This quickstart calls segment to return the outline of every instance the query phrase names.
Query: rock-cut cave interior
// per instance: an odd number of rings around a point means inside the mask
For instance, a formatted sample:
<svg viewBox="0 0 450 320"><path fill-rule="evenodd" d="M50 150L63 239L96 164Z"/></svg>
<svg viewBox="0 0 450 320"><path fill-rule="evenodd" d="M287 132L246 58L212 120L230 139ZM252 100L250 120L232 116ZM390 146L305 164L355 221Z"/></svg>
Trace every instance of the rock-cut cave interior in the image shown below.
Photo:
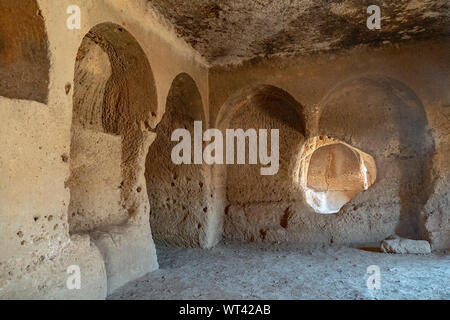
<svg viewBox="0 0 450 320"><path fill-rule="evenodd" d="M0 245L0 299L153 299L450 299L450 4L448 0L400 0L396 1L322 0L223 0L19 0L0 0ZM382 288L369 289L367 267L380 266L383 276ZM72 271L82 275L80 282L67 280Z"/></svg>

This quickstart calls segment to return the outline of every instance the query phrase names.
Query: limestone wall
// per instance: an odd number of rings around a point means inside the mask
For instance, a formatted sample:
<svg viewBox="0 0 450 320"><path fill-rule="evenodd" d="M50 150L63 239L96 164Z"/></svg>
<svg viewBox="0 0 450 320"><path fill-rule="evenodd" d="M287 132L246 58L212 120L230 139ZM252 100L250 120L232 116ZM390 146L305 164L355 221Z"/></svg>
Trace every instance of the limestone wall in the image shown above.
<svg viewBox="0 0 450 320"><path fill-rule="evenodd" d="M63 299L101 299L125 283L158 268L154 241L181 246L213 247L221 238L248 241L366 244L377 242L395 233L406 237L430 240L434 250L450 247L449 156L450 65L448 59L450 42L442 40L417 42L400 46L388 45L377 48L358 47L350 50L303 56L277 56L254 59L237 64L212 66L177 36L171 25L153 11L146 0L80 0L81 29L67 29L68 8L72 1L23 0L19 11L14 0L3 0L0 4L0 227L0 298ZM280 163L276 175L261 176L260 165L175 165L171 160L173 129L184 128L192 134L195 120L202 121L203 129L280 129ZM307 186L313 189L312 200L339 206L348 201L336 214L320 214L307 200ZM66 284L68 266L80 266L81 290L69 290ZM335 144L345 146L341 151L318 148ZM328 162L326 166L315 162L322 152Z"/></svg>
<svg viewBox="0 0 450 320"><path fill-rule="evenodd" d="M0 134L0 298L104 298L106 294L126 282L157 268L157 261L149 224L149 207L144 174L147 151L155 136L154 129L164 114L166 98L174 78L183 71L194 79L203 100L203 105L207 105L207 72L202 59L184 43L173 35L172 29L150 10L145 1L81 1L81 30L66 28L67 10L72 1L43 1L25 0L19 11L15 1L2 1L0 8L1 21L12 29L0 34L2 49L0 53L0 117L3 121ZM79 110L90 110L95 118L105 101L117 101L128 112L131 128L120 115L109 114L107 124L88 123L89 115L81 113L74 117L73 113L83 100L93 104ZM80 265L82 284L81 290L68 290L66 286L67 268L71 265ZM95 61L88 61L89 72L84 72L81 79L75 72L77 56L80 57L80 46ZM151 82L135 83L133 76L145 71L135 63L147 63ZM81 45L89 31L94 31L90 40L100 44L96 49ZM137 87L148 93L139 98L133 89ZM122 124L123 131L115 131L112 127ZM130 49L133 45L140 53L139 57ZM125 70L113 70L124 65ZM102 97L101 90L110 93ZM83 94L74 94L74 88Z"/></svg>
<svg viewBox="0 0 450 320"><path fill-rule="evenodd" d="M224 238L251 241L299 241L305 243L328 243L367 244L375 243L394 233L413 238L430 239L434 249L449 247L445 229L448 224L448 174L444 159L448 153L448 101L449 65L447 57L449 42L441 40L399 46L387 45L378 49L361 47L343 52L301 57L280 57L256 59L238 64L214 67L209 71L211 122L219 123L227 109L244 116L239 121L247 127L260 127L260 117L267 116L267 112L245 113L245 105L237 103L239 93L243 100L250 99L246 87L268 85L283 90L299 103L305 117L306 126L296 125L297 132L305 131L305 139L321 136L338 139L375 158L377 177L375 183L343 207L337 215L322 215L314 211L305 200L306 196L300 187L296 197L285 191L280 199L269 198L266 193L282 191L281 185L269 182L276 178L250 174L241 174L239 184L233 177L234 168L221 168L221 184L226 186L224 225ZM300 186L301 175L298 169L298 158L290 157L291 174L280 179L292 188ZM280 139L280 153L302 155L301 145ZM241 188L240 195L250 195L255 200L236 203L234 188ZM285 121L277 124L280 130L292 137L292 125ZM287 114L286 109L279 107L272 116L273 122ZM257 185L265 186L263 190L248 186Z"/></svg>
<svg viewBox="0 0 450 320"><path fill-rule="evenodd" d="M172 149L179 143L170 139L175 129L187 129L190 134L189 143L193 151L194 127L194 121L201 121L203 129L207 129L208 123L205 118L204 109L201 96L195 83L187 74L183 73L176 77L173 83L167 99L167 110L156 130L156 139L150 147L146 164L146 179L151 208L150 219L154 240L174 245L210 247L214 245L217 238L215 234L221 230L208 230L208 215L215 211L209 171L207 165L194 163L194 153L191 151L190 164L174 164L171 157Z"/></svg>

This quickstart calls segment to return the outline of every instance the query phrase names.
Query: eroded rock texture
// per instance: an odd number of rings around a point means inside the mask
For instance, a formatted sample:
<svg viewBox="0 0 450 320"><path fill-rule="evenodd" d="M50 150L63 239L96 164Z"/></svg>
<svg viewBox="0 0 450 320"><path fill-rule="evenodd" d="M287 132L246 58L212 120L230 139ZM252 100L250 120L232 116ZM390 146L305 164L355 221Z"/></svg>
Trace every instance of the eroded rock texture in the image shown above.
<svg viewBox="0 0 450 320"><path fill-rule="evenodd" d="M71 201L69 207L69 223L71 233L93 232L92 236L105 256L110 292L132 278L150 271L154 268L154 250L149 228L147 224L141 226L141 219L148 219L148 202L145 192L145 185L142 185L145 157L150 139L143 130L156 110L156 92L151 68L143 51L131 34L121 26L110 23L96 25L85 37L77 54L75 69L74 100L71 148L71 176L67 184L71 192ZM121 270L130 260L134 263L128 272ZM126 225L131 223L137 226Z"/></svg>
<svg viewBox="0 0 450 320"><path fill-rule="evenodd" d="M233 189L245 185L246 176L242 173L240 182L235 181L227 191L229 203L225 216L225 238L249 241L287 241L366 244L376 243L393 234L414 239L434 239L431 244L436 248L442 248L447 241L441 230L448 222L448 209L443 209L448 198L444 185L447 178L445 165L437 163L440 152L448 143L445 120L436 120L434 111L445 112L446 108L441 99L434 95L441 86L440 81L448 81L441 71L422 64L413 66L412 59L394 58L395 49L383 57L380 51L370 54L367 49L359 49L358 55L346 57L336 56L330 61L328 55L312 58L280 58L256 60L239 66L214 67L210 82L213 89L212 110L218 107L218 119L230 103L227 97L252 81L274 83L288 90L303 108L305 116L305 139L298 147L291 143L283 153L298 154L287 165L297 169L290 177L284 177L283 182L297 188L296 198L286 191L279 199L272 199L265 193L269 188L253 193L259 186L248 187L237 194L253 198L239 208L233 205ZM319 145L310 143L311 139L338 140L354 149L364 160L364 167L354 158L354 175L342 164L351 165L344 152L334 153L328 170L323 160L317 163L313 153ZM359 181L359 187L352 190L333 190L345 175L352 176ZM445 59L445 50L426 54L439 66ZM252 123L264 113L259 111L258 116L245 116L240 119L242 125ZM420 84L425 79L432 81L434 89L426 94ZM335 204L341 206L336 214L322 215ZM320 183L328 178L330 189L325 195ZM408 73L422 76L422 80L410 81ZM281 118L287 108L278 107L276 117ZM333 193L339 194L334 204L328 196ZM264 186L264 176L254 179ZM229 173L238 168L227 169L227 184L230 178ZM312 158L312 171L303 170L311 165ZM253 101L247 93L245 101ZM278 192L282 187L272 184ZM333 183L333 170L337 175ZM405 66L412 69L405 73ZM309 193L314 187L318 192ZM389 62L380 59L395 59ZM319 175L323 171L327 175Z"/></svg>
<svg viewBox="0 0 450 320"><path fill-rule="evenodd" d="M40 102L46 102L48 94L50 60L48 56L49 52L48 47L48 43L44 19L38 6L36 0L23 0L19 7L16 0L4 0L0 4L0 96L12 98L32 100Z"/></svg>
<svg viewBox="0 0 450 320"><path fill-rule="evenodd" d="M78 298L101 299L124 284L159 267L153 241L180 246L211 248L223 238L248 242L290 242L300 246L308 244L377 245L391 235L429 242L433 251L450 248L450 161L450 124L449 4L446 0L358 1L261 0L257 1L206 1L156 0L78 1L82 11L81 30L66 29L67 1L21 0L0 0L0 170L0 298ZM268 136L256 136L257 142L265 138L270 150L271 129L279 130L279 157L274 175L261 175L262 163L250 164L248 152L242 164L174 164L170 156L177 141L170 141L174 129L186 129L194 139L194 121L201 121L203 129L216 128L226 137L226 129L268 130ZM368 4L378 4L382 11L382 30L367 30L366 23ZM83 272L82 290L67 290L67 269L76 264Z"/></svg>
<svg viewBox="0 0 450 320"><path fill-rule="evenodd" d="M251 1L229 0L224 1L210 0L206 1L200 0L189 1L177 0L149 0L153 7L173 24L178 34L182 37L211 62L218 63L264 55L284 53L303 53L348 48L362 44L376 46L388 42L399 42L449 35L449 3L445 0L362 1L358 0L333 1L287 0L273 0ZM378 32L372 32L366 28L367 10L368 5L379 5L383 14L382 29Z"/></svg>
<svg viewBox="0 0 450 320"><path fill-rule="evenodd" d="M266 137L258 136L258 149L252 152L260 151L260 139L265 139L269 153L272 145L279 149L278 171L273 175L261 175L261 165L249 165L249 154L247 150L245 164L230 164L226 166L226 196L228 205L225 215L225 233L233 237L240 233L251 239L255 237L265 239L267 232L265 225L265 220L277 219L275 214L272 218L269 209L266 219L258 217L255 211L264 210L265 206L271 207L275 203L282 205L301 197L300 189L292 182L297 171L298 155L304 140L304 119L302 106L291 96L287 92L271 86L255 86L237 94L222 110L223 114L219 116L218 127L225 131L227 127L231 129L255 130L264 129L268 130ZM271 129L279 129L279 137L278 146L271 144ZM253 222L246 221L248 219Z"/></svg>
<svg viewBox="0 0 450 320"><path fill-rule="evenodd" d="M185 246L196 246L209 247L206 226L208 213L212 210L212 196L209 184L208 167L194 163L194 121L205 121L203 105L200 94L194 81L189 75L182 73L175 78L167 98L166 113L156 129L156 139L149 149L146 165L146 174L147 188L151 207L150 222L155 239L167 243ZM191 164L174 164L171 157L172 150L179 141L171 141L172 133L177 129L185 129L189 131L191 138L189 142L191 146Z"/></svg>

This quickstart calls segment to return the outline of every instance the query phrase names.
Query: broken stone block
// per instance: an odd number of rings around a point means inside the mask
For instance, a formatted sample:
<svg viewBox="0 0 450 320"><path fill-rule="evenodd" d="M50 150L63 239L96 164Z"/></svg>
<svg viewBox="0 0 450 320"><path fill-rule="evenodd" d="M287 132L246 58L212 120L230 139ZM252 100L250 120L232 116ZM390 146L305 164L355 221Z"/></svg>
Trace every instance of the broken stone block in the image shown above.
<svg viewBox="0 0 450 320"><path fill-rule="evenodd" d="M416 240L401 238L389 238L382 241L381 245L381 249L386 253L407 254L427 254L431 253L431 247L428 241L424 240Z"/></svg>

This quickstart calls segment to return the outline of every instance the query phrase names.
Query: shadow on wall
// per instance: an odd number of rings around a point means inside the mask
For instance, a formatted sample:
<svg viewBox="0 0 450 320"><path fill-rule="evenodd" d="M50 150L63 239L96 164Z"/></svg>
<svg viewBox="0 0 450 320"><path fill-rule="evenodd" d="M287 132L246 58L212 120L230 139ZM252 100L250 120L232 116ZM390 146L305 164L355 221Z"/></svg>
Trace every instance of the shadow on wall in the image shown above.
<svg viewBox="0 0 450 320"><path fill-rule="evenodd" d="M318 213L327 214L338 213L343 206L350 201L358 194L368 189L375 182L376 176L376 166L373 158L369 155L338 140L322 136L309 139L305 144L303 148L300 169L300 183L304 190L305 201Z"/></svg>
<svg viewBox="0 0 450 320"><path fill-rule="evenodd" d="M222 108L217 118L218 128L280 128L280 170L276 176L260 177L257 166L235 165L218 168L215 172L224 187L222 191L227 205L224 215L224 238L249 241L296 241L308 243L341 243L364 244L378 242L393 234L415 239L428 239L423 209L433 189L433 182L431 178L431 160L434 150L434 142L428 130L424 107L412 90L395 80L376 76L368 76L343 82L334 88L320 103L317 118L310 121L310 128L305 128L301 109L294 99L280 89L269 86L258 86L243 90L231 98ZM304 134L305 130L313 136L305 142Z"/></svg>
<svg viewBox="0 0 450 320"><path fill-rule="evenodd" d="M84 38L77 54L75 68L70 164L71 175L67 183L70 189L69 220L70 233L89 233L91 239L99 249L104 259L108 282L108 294L128 282L137 278L157 268L156 254L148 220L149 207L144 175L146 152L155 134L147 131L149 122L155 115L157 104L156 90L152 72L145 54L133 36L120 26L112 23L103 23L92 28Z"/></svg>
<svg viewBox="0 0 450 320"><path fill-rule="evenodd" d="M268 129L268 135L267 140L270 141L270 129L279 129L279 169L277 174L264 176L260 175L260 166L250 165L247 151L244 165L223 165L216 168L215 173L220 179L223 186L224 198L228 206L225 212L224 223L224 238L239 239L245 239L249 241L263 240L270 235L270 230L272 225L280 226L285 215L284 209L291 202L303 197L299 186L294 183L298 169L299 154L304 141L305 127L305 121L302 107L291 95L279 88L267 85L258 85L241 90L229 99L222 108L217 119L217 126L224 134L226 129ZM273 208L274 203L278 209Z"/></svg>
<svg viewBox="0 0 450 320"><path fill-rule="evenodd" d="M21 0L19 6L16 0L1 0L0 6L0 96L19 99L32 100L43 103L47 103L48 93L50 61L48 55L48 43L44 20L40 13L36 0Z"/></svg>
<svg viewBox="0 0 450 320"><path fill-rule="evenodd" d="M395 232L388 227L376 227L383 223L392 227L398 235L413 238L427 238L422 211L425 204L432 190L431 171L431 158L434 151L434 143L427 127L427 121L424 107L414 92L403 84L393 79L373 76L349 80L339 85L323 100L319 124L319 134L336 137L352 146L365 151L374 157L377 167L377 183L369 190L372 215L374 229L382 229L386 236Z"/></svg>
<svg viewBox="0 0 450 320"><path fill-rule="evenodd" d="M298 198L298 188L293 185L295 166L295 161L298 157L298 152L304 140L304 118L302 106L291 96L281 89L266 85L258 85L241 91L225 104L218 117L217 127L225 133L225 129L241 129L245 131L249 129L268 129L267 141L270 141L270 129L279 129L279 169L276 175L261 176L259 166L249 164L249 157L247 151L244 165L226 165L226 191L229 204L241 204L257 202L285 201Z"/></svg>
<svg viewBox="0 0 450 320"><path fill-rule="evenodd" d="M119 26L111 23L105 23L96 26L85 36L77 54L75 69L71 153L71 177L69 183L71 192L70 213L69 219L72 232L89 231L99 227L124 223L134 212L136 205L130 202L135 192L139 167L143 165L138 162L139 152L143 148L144 138L139 124L145 123L156 109L156 92L152 72L145 54L131 34Z"/></svg>
<svg viewBox="0 0 450 320"><path fill-rule="evenodd" d="M181 73L174 79L166 101L166 111L161 121L156 128L156 139L149 149L146 162L146 181L151 210L150 221L154 240L174 245L196 247L208 247L207 230L208 216L212 209L212 194L209 188L207 168L200 164L194 164L192 155L192 164L183 164L177 165L172 162L171 155L172 149L179 142L171 141L171 135L175 129L187 129L194 137L194 121L202 121L205 128L205 118L201 96L194 80L187 73ZM193 150L193 143L190 149Z"/></svg>

